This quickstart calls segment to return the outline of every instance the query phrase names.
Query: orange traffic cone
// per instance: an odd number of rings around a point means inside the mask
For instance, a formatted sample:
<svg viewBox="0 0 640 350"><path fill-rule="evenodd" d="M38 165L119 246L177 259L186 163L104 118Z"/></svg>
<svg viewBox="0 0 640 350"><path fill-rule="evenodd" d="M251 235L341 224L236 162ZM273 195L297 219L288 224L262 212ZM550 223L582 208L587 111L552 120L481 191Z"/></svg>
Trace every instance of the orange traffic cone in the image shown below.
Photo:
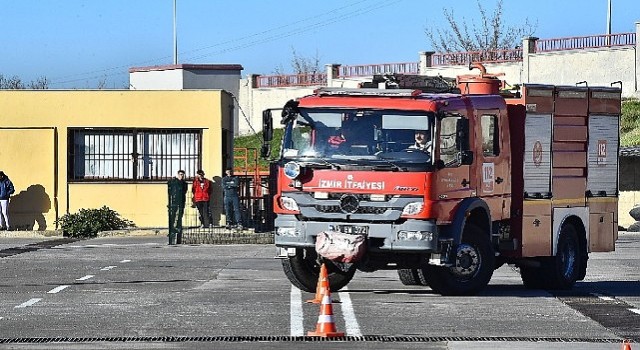
<svg viewBox="0 0 640 350"><path fill-rule="evenodd" d="M307 335L312 336L329 338L334 337L343 337L344 333L335 331L336 329L333 317L332 302L330 288L326 288L320 307L320 315L319 315L315 331L309 331Z"/></svg>
<svg viewBox="0 0 640 350"><path fill-rule="evenodd" d="M316 289L316 293L314 298L306 301L308 303L312 303L317 304L321 302L325 293L325 289L327 290L329 289L328 274L326 266L324 263L322 263Z"/></svg>
<svg viewBox="0 0 640 350"><path fill-rule="evenodd" d="M631 350L631 346L629 340L625 339L623 342L622 350Z"/></svg>

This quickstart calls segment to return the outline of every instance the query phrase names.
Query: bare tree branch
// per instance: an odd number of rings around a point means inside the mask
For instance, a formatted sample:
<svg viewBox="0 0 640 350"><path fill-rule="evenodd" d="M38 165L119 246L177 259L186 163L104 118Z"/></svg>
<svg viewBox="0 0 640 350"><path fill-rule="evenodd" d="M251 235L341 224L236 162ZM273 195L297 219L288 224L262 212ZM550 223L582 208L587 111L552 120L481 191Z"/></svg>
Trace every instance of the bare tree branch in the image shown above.
<svg viewBox="0 0 640 350"><path fill-rule="evenodd" d="M479 25L472 20L468 21L463 17L461 21L455 18L453 9L443 9L443 14L448 24L448 28L444 29L426 27L425 33L432 46L436 51L446 53L466 51L486 51L506 49L511 49L519 46L523 37L533 35L538 23L532 24L527 18L521 25L505 25L503 9L503 0L497 0L493 11L490 15L479 0L477 1Z"/></svg>

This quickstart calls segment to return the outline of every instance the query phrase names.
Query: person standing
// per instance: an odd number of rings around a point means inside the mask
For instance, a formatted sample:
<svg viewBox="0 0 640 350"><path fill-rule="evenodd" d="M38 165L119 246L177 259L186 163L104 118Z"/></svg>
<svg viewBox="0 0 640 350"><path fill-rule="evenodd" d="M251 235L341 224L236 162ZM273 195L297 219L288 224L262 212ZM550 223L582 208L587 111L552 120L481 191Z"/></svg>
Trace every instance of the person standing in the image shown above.
<svg viewBox="0 0 640 350"><path fill-rule="evenodd" d="M242 230L241 215L239 205L239 196L238 192L239 188L239 179L235 176L233 176L233 168L226 168L225 175L222 181L225 213L227 222L226 229L230 229L234 226L239 229ZM233 222L231 221L233 216Z"/></svg>
<svg viewBox="0 0 640 350"><path fill-rule="evenodd" d="M15 192L14 185L8 177L3 171L0 171L0 229L4 229L9 230L11 229L9 218L8 210L9 204L9 199L11 195Z"/></svg>
<svg viewBox="0 0 640 350"><path fill-rule="evenodd" d="M212 224L209 202L213 188L211 181L205 178L205 174L203 170L198 170L196 177L193 182L192 186L193 200L198 210L201 223L201 227L210 227Z"/></svg>
<svg viewBox="0 0 640 350"><path fill-rule="evenodd" d="M182 244L182 219L184 212L186 198L186 194L188 187L187 183L184 178L185 174L185 170L178 170L178 171L175 177L168 181L168 201L169 223L169 245L178 244Z"/></svg>

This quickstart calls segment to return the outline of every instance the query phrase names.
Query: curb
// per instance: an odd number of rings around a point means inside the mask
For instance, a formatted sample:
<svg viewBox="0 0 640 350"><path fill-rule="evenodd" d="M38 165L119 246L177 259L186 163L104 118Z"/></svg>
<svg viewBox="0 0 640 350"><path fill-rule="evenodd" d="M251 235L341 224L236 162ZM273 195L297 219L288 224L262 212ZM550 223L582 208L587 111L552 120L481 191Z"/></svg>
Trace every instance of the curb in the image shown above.
<svg viewBox="0 0 640 350"><path fill-rule="evenodd" d="M29 230L19 231L0 231L0 238L44 238L57 237L55 238L63 237L63 234L61 230L45 230L41 231Z"/></svg>

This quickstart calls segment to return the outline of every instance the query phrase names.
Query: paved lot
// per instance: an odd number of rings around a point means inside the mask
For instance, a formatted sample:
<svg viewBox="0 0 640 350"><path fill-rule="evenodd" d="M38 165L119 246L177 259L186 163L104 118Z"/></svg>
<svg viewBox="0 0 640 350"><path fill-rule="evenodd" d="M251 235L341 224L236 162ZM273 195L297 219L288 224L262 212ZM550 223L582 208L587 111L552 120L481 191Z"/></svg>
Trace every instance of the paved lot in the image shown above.
<svg viewBox="0 0 640 350"><path fill-rule="evenodd" d="M21 348L139 348L196 348L325 349L329 348L414 349L621 349L621 338L630 337L640 340L640 242L639 234L622 234L615 253L592 253L587 279L569 293L552 294L546 291L523 289L518 273L508 266L498 268L488 288L478 297L441 297L425 287L402 286L394 271L358 273L347 289L333 292L336 327L347 334L349 342L319 342L302 336L314 329L318 316L318 306L302 302L313 297L292 287L284 276L272 245L195 245L167 246L163 236L141 237L110 237L70 242L54 238L0 238L0 347Z"/></svg>

